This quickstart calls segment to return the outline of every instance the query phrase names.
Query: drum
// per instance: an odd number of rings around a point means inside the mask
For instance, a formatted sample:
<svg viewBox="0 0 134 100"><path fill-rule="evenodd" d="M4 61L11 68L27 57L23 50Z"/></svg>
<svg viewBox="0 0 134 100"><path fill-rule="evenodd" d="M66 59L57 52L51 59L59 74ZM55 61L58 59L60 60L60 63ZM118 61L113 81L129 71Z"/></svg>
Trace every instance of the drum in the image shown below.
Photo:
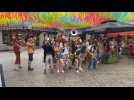
<svg viewBox="0 0 134 100"><path fill-rule="evenodd" d="M73 60L74 58L75 60L75 54L74 53L70 53L69 55L69 59Z"/></svg>

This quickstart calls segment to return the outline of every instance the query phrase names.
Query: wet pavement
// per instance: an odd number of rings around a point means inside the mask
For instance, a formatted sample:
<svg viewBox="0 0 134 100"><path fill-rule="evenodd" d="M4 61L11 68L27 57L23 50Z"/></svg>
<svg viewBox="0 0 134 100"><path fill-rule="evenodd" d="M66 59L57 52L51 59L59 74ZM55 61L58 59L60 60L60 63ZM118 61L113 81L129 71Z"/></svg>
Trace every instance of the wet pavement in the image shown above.
<svg viewBox="0 0 134 100"><path fill-rule="evenodd" d="M110 87L123 87L134 86L134 59L131 59L127 57L122 57L124 58L120 59L118 63L114 64L110 64L98 65L96 70L84 70L84 72L80 73L76 73L75 71L65 72L64 74L56 73L44 75L43 72L43 51L41 50L36 50L35 54L34 55L34 59L33 63L34 71L30 72L27 71L27 62L28 64L27 58L28 60L27 53L25 51L21 54L22 62L23 69L17 72L13 70L14 68L14 63L15 57L13 52L0 52L0 64L3 64L4 73L5 77L6 85L8 87Z"/></svg>

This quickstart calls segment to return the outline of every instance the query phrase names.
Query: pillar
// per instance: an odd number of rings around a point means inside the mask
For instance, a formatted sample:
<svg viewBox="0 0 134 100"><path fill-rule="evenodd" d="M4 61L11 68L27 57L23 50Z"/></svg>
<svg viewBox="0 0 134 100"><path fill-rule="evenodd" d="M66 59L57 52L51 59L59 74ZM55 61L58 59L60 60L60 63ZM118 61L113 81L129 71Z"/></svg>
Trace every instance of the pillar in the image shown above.
<svg viewBox="0 0 134 100"><path fill-rule="evenodd" d="M44 39L44 34L46 33L41 33L39 37L39 47L42 47Z"/></svg>

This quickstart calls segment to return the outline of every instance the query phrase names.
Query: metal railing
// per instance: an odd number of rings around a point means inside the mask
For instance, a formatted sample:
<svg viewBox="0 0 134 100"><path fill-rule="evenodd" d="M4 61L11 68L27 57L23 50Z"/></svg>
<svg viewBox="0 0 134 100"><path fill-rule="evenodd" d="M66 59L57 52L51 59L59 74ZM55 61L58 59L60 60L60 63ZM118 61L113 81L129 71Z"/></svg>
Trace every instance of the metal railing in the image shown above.
<svg viewBox="0 0 134 100"><path fill-rule="evenodd" d="M0 80L1 78L0 82L2 83L0 83L2 87L6 87L5 82L4 76L3 67L1 63L0 65Z"/></svg>

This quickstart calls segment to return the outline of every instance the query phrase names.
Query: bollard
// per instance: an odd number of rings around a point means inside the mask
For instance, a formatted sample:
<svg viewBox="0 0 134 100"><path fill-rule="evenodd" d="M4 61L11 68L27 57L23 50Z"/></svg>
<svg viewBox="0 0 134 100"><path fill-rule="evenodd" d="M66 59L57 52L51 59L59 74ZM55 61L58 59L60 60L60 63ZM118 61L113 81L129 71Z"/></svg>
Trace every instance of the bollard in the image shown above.
<svg viewBox="0 0 134 100"><path fill-rule="evenodd" d="M1 81L0 79L2 86L3 87L7 87L5 85L5 81L4 76L3 67L1 63L0 65L0 75L1 79L0 77Z"/></svg>

